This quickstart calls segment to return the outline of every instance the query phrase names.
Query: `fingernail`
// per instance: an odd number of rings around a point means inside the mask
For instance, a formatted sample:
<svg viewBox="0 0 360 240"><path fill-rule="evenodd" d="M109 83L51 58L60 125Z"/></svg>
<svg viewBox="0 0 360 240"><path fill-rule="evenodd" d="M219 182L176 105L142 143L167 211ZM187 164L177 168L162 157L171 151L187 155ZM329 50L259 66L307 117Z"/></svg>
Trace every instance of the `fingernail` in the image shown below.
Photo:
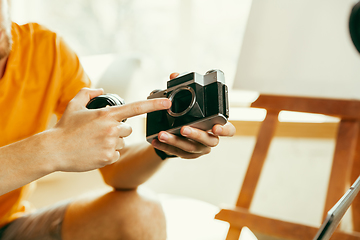
<svg viewBox="0 0 360 240"><path fill-rule="evenodd" d="M167 141L168 139L169 138L167 133L161 133L159 137L159 140L162 141Z"/></svg>
<svg viewBox="0 0 360 240"><path fill-rule="evenodd" d="M163 106L168 109L169 107L170 109L171 104L172 103L168 100L163 100L162 103Z"/></svg>
<svg viewBox="0 0 360 240"><path fill-rule="evenodd" d="M184 127L183 134L185 136L190 135L192 131L191 130L190 128L186 127L185 129Z"/></svg>
<svg viewBox="0 0 360 240"><path fill-rule="evenodd" d="M221 128L223 127L220 127L216 129L214 133L214 134L219 135L220 135L223 129Z"/></svg>

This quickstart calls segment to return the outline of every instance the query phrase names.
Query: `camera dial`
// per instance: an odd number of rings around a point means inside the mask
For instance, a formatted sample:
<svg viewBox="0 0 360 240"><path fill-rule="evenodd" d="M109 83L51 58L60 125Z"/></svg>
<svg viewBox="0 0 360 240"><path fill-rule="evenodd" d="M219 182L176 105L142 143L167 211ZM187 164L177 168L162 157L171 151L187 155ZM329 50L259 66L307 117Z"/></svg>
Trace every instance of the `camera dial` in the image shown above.
<svg viewBox="0 0 360 240"><path fill-rule="evenodd" d="M172 103L172 104L171 108L167 110L168 114L174 117L178 117L184 115L190 111L194 105L196 101L196 95L194 91L191 87L185 86L183 86L176 89L170 93L169 98L169 99Z"/></svg>
<svg viewBox="0 0 360 240"><path fill-rule="evenodd" d="M223 73L221 70L217 69L213 69L208 71L204 74L206 75L214 72L221 71L219 72Z"/></svg>

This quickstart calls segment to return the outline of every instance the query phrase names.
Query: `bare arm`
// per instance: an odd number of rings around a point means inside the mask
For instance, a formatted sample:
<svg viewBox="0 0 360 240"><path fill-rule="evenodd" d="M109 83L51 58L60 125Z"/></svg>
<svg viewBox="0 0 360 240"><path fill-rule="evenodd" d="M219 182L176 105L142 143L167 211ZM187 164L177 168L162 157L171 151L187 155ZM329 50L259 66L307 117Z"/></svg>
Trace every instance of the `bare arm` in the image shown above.
<svg viewBox="0 0 360 240"><path fill-rule="evenodd" d="M159 137L160 141L154 140L151 145L146 143L129 146L121 150L120 153L121 156L118 162L100 169L105 182L109 185L117 189L133 189L145 182L165 163L155 152L154 147L164 151L170 155L176 155L185 159L190 159L197 158L203 155L210 153L212 147L218 146L219 140L218 136L232 136L235 132L234 126L230 123L223 126L217 125L213 127L212 134L198 129L188 127L184 127L180 130L184 137L175 136L166 132L160 132ZM185 134L185 129L191 130L189 134Z"/></svg>
<svg viewBox="0 0 360 240"><path fill-rule="evenodd" d="M140 144L136 144L126 147L119 152L121 156L119 161L111 165L106 166L100 169L100 171L102 174L105 182L109 185L117 189L134 189L149 179L165 162L156 154L153 147L147 143Z"/></svg>
<svg viewBox="0 0 360 240"><path fill-rule="evenodd" d="M46 131L23 140L0 148L0 195L4 194L18 188L55 171L54 167L49 160L51 159L51 150L46 143L53 133L50 131Z"/></svg>
<svg viewBox="0 0 360 240"><path fill-rule="evenodd" d="M122 123L122 119L153 111L165 109L169 108L171 103L168 99L158 99L154 101L150 100L133 103L122 106L92 110L86 109L86 105L90 99L103 93L103 90L93 90L84 88L69 103L62 117L55 127L49 130L30 137L26 139L0 148L0 195L7 193L35 180L55 171L80 172L101 168L117 161L120 157L119 150L123 148L123 137L128 136L131 132L131 127Z"/></svg>

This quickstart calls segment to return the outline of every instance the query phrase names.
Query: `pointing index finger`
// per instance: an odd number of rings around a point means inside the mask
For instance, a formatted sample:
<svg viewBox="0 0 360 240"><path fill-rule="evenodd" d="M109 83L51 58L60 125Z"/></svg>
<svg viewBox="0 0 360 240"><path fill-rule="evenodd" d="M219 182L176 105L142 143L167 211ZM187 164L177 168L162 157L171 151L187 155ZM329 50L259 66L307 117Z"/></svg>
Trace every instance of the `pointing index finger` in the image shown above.
<svg viewBox="0 0 360 240"><path fill-rule="evenodd" d="M124 119L130 118L139 115L155 111L169 109L171 106L171 102L169 99L165 98L159 98L155 99L151 99L127 104L124 105L111 107L110 110L112 114L117 121L121 121Z"/></svg>

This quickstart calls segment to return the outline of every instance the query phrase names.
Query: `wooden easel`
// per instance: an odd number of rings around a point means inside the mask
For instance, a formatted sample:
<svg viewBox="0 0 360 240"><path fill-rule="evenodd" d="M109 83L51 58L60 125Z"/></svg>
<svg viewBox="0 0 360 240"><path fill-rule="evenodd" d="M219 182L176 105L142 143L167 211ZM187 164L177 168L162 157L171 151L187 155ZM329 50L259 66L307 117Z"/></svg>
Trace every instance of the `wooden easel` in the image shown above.
<svg viewBox="0 0 360 240"><path fill-rule="evenodd" d="M313 227L269 218L253 214L249 210L255 191L268 151L271 142L275 134L278 123L278 113L283 110L301 112L322 114L340 118L337 132L335 149L323 216L324 218L328 211L341 197L360 174L360 101L356 100L342 100L300 97L265 95L261 95L250 107L263 108L267 110L267 114L265 119L262 123L258 133L257 139L239 196L235 207L223 209L214 218L225 221L230 222L230 228L226 240L238 240L242 226L248 226L252 231L280 238L296 240L307 240L313 239L318 229ZM358 196L352 204L354 232L350 233L345 233L338 230L335 232L331 239L338 240L360 240L360 197Z"/></svg>

